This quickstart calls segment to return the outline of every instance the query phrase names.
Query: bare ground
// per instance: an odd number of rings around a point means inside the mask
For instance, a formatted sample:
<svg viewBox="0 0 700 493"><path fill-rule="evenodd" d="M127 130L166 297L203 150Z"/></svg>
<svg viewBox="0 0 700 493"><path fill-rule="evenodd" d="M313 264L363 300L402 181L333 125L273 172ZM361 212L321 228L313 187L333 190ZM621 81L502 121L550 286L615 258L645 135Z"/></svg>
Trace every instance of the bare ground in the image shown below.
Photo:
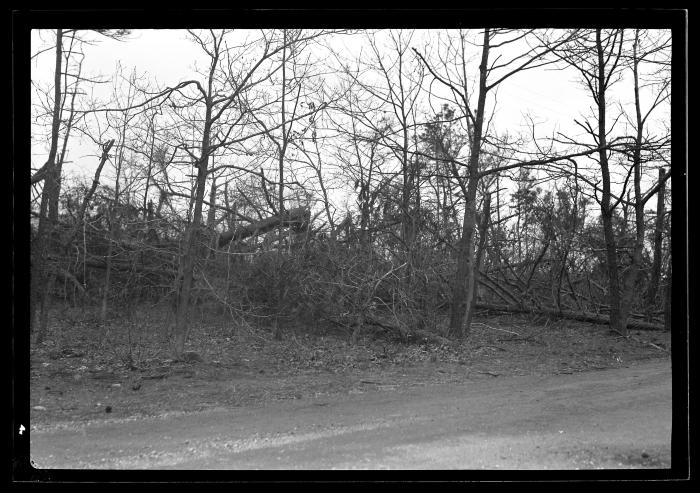
<svg viewBox="0 0 700 493"><path fill-rule="evenodd" d="M624 339L601 326L571 322L534 321L520 317L503 316L478 319L468 342L445 345L407 344L368 338L353 347L341 333L329 336L287 333L280 342L264 330L200 323L189 344L205 361L189 364L173 362L146 318L131 328L116 324L102 347L89 321L55 328L49 343L32 349L31 412L31 458L39 468L110 468L301 469L448 468L485 469L662 468L670 467L671 398L670 335L665 333L632 333L633 339Z"/></svg>

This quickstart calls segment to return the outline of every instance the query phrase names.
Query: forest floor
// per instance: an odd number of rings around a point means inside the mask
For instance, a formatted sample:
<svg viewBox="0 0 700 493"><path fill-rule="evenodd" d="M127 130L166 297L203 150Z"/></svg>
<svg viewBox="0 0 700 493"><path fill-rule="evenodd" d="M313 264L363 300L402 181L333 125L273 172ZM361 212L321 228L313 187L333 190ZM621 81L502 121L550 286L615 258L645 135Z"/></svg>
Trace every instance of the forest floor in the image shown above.
<svg viewBox="0 0 700 493"><path fill-rule="evenodd" d="M31 348L30 406L32 431L94 421L187 414L220 408L265 406L273 402L438 385L511 376L572 374L594 370L622 368L649 360L670 358L671 333L652 331L631 331L627 340L603 326L565 320L534 319L520 315L495 315L476 317L468 340L440 345L429 343L405 343L372 337L370 332L354 346L345 334L285 332L281 339L275 339L269 329L238 326L222 321L203 321L193 324L186 349L200 355L203 361L189 363L173 361L162 327L164 323L158 313L145 311L131 316L129 322L115 321L100 345L102 333L94 318L83 312L67 312L55 318L45 343Z"/></svg>

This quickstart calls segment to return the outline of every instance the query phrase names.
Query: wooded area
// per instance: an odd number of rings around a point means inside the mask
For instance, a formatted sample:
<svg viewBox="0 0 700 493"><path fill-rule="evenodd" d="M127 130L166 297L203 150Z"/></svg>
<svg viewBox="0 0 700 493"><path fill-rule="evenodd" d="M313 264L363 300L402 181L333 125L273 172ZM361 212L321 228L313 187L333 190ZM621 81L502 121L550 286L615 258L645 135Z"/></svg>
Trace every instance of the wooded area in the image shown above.
<svg viewBox="0 0 700 493"><path fill-rule="evenodd" d="M669 31L624 29L430 31L334 31L328 30L188 31L201 56L189 79L166 80L159 74L140 74L120 66L110 79L83 71L102 43L129 43L132 31L42 30L43 45L33 47L33 59L51 57L51 78L33 77L32 139L43 162L31 170L31 329L36 343L44 339L53 313L61 306L99 307L101 323L129 312L128 307L168 302L173 318L166 321L178 357L183 354L195 305L227 319L268 327L281 339L289 327L345 327L356 341L364 332L389 330L402 338L467 339L475 309L508 310L606 323L625 336L628 328L671 328L671 162L670 143L671 36ZM528 127L498 126L499 91L524 75L569 70L589 111L567 115L576 131L543 133L537 115L527 115ZM90 179L75 178L66 169L84 155L91 154ZM362 50L343 48L349 38Z"/></svg>

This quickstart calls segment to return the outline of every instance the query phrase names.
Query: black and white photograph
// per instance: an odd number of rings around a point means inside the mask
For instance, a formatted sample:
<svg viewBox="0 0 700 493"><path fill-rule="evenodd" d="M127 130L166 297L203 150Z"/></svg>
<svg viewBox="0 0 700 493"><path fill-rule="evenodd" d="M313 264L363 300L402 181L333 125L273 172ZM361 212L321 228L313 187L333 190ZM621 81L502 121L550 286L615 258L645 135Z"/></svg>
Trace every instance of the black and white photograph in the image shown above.
<svg viewBox="0 0 700 493"><path fill-rule="evenodd" d="M308 471L447 470L467 472L563 471L667 474L688 462L687 406L686 159L686 88L685 33L671 28L687 22L687 11L661 10L658 14L583 25L541 22L523 27L511 17L421 26L414 11L409 23L343 22L342 12L305 22L299 12L235 24L208 16L212 26L180 17L177 24L138 22L91 13L30 26L21 65L29 72L17 82L28 97L15 100L14 115L22 114L27 159L14 159L16 226L28 238L15 240L14 280L27 279L15 292L15 311L27 314L13 328L26 339L26 394L26 414L14 419L14 439L27 446L30 477L49 479L60 473L158 471L160 479L178 471Z"/></svg>

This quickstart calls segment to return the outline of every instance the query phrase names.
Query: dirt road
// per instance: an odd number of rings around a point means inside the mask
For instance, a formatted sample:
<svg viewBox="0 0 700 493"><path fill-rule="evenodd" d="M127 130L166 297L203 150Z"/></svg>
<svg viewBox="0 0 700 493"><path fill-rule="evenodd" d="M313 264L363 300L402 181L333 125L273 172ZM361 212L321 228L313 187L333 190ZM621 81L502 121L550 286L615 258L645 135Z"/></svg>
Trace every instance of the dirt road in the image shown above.
<svg viewBox="0 0 700 493"><path fill-rule="evenodd" d="M670 468L671 460L672 393L670 360L657 360L624 368L563 375L507 377L474 380L456 384L398 390L375 388L367 392L308 400L287 401L259 408L233 408L151 418L137 418L43 427L31 432L31 457L37 468L182 469L581 469L610 468Z"/></svg>

